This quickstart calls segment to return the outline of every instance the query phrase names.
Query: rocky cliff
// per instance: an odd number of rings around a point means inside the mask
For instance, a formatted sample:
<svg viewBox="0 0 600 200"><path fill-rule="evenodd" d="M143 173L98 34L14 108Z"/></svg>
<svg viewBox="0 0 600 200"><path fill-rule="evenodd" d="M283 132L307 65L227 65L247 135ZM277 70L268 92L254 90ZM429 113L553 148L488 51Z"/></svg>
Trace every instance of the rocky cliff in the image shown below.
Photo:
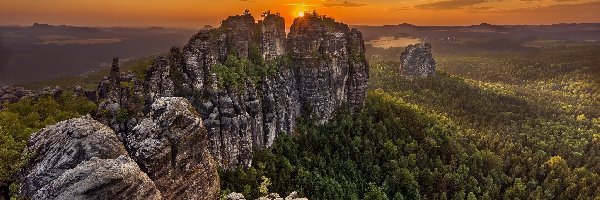
<svg viewBox="0 0 600 200"><path fill-rule="evenodd" d="M262 16L263 20L258 21L250 14L232 16L224 20L219 28L201 30L182 48L172 48L168 55L157 58L152 66L148 67L143 78L139 78L130 73L119 73L118 60L114 60L111 75L102 80L98 87L99 109L99 120L117 132L122 141L127 138L143 117L139 113L148 113L153 102L162 97L185 97L200 115L207 130L208 149L219 165L225 168L251 165L252 149L270 147L278 135L293 133L298 118L310 116L322 124L328 121L336 110L345 109L351 112L359 111L364 104L369 74L363 39L360 32L334 20L314 13L294 20L290 32L286 35L284 18L267 12Z"/></svg>
<svg viewBox="0 0 600 200"><path fill-rule="evenodd" d="M326 123L337 109L347 109L352 112L360 110L365 100L368 76L368 64L364 55L364 43L360 32L330 18L320 16L315 13L295 20L286 38L284 19L278 15L265 13L262 20L255 24L255 18L249 14L233 16L224 20L219 28L199 31L182 49L173 49L169 56L158 58L156 62L147 72L144 87L145 99L150 102L159 97L179 96L187 98L196 108L202 117L208 130L209 149L214 158L225 168L241 165L251 165L251 153L253 148L262 148L271 146L278 134L293 133L298 117L313 115L319 123Z"/></svg>
<svg viewBox="0 0 600 200"><path fill-rule="evenodd" d="M1 88L0 89L0 109L2 109L2 105L4 104L15 103L21 100L23 100L29 98L37 98L37 96L34 92L30 90L26 90L25 88L21 87L15 87L5 86Z"/></svg>

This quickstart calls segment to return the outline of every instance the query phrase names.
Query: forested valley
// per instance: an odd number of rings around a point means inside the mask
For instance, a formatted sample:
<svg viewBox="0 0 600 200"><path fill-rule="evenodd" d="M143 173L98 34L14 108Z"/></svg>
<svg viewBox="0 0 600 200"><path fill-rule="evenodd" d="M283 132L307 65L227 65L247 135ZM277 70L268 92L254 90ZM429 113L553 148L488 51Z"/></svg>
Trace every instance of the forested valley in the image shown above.
<svg viewBox="0 0 600 200"><path fill-rule="evenodd" d="M255 198L270 192L288 193L296 190L311 199L598 199L600 195L600 100L600 49L596 46L581 47L550 48L524 54L516 53L461 55L455 54L435 54L438 64L438 76L410 81L395 73L398 63L381 55L371 61L370 91L364 111L354 116L341 112L327 125L313 126L309 115L304 118L297 132L279 138L272 149L257 151L251 168L221 173L223 192L238 191Z"/></svg>

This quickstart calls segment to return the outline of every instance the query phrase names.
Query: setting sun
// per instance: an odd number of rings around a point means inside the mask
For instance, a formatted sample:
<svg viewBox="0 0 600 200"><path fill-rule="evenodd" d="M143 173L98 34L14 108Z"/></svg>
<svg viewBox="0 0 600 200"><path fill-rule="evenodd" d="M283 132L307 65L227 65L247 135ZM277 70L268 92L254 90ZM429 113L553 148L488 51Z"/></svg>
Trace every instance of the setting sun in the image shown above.
<svg viewBox="0 0 600 200"><path fill-rule="evenodd" d="M304 17L305 14L304 11L300 11L298 14L298 17Z"/></svg>

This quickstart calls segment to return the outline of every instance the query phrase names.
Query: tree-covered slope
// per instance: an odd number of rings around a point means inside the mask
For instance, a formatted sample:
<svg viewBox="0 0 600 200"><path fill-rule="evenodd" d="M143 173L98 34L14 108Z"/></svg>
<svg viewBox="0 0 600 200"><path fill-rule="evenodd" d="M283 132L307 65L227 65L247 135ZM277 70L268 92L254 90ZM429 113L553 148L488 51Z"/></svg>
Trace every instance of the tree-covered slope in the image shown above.
<svg viewBox="0 0 600 200"><path fill-rule="evenodd" d="M437 77L412 80L405 79L395 73L398 62L372 62L370 85L371 91L364 111L353 117L346 114L339 114L332 123L322 126L313 126L307 119L295 135L280 137L271 151L258 151L252 168L223 174L223 190L240 191L255 198L267 190L283 193L297 190L311 199L594 199L600 198L600 134L600 92L598 52L600 48L592 46L545 49L533 53L519 54L436 55L439 73Z"/></svg>
<svg viewBox="0 0 600 200"><path fill-rule="evenodd" d="M500 158L490 151L477 149L475 144L460 138L456 127L446 119L424 113L418 106L407 103L380 90L370 92L365 110L354 116L341 112L330 124L316 127L310 120L304 120L296 135L281 137L271 150L257 152L252 168L245 170L241 169L224 175L222 188L237 191L242 191L253 197L258 197L263 175L271 181L270 191L285 193L298 190L310 199L374 199L465 198L469 196L483 196L490 198L500 197L500 184L508 179L502 172Z"/></svg>

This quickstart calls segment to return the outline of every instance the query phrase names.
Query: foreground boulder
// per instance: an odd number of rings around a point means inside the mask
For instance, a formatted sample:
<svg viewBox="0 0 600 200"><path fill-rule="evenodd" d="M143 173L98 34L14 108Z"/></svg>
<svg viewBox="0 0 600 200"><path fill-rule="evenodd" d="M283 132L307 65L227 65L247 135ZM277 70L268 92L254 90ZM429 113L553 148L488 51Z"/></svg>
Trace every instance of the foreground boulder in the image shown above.
<svg viewBox="0 0 600 200"><path fill-rule="evenodd" d="M100 159L95 157L78 165L73 169L68 170L59 177L43 187L34 195L32 199L130 199L149 200L162 199L161 193L156 188L154 184L146 174L142 172L133 160L126 156L121 156L116 159Z"/></svg>
<svg viewBox="0 0 600 200"><path fill-rule="evenodd" d="M20 191L23 198L42 199L105 199L134 198L138 196L152 197L160 193L154 189L153 183L148 181L150 179L133 163L122 157L127 157L127 151L111 129L87 116L60 122L31 135L26 152L33 155L24 169Z"/></svg>
<svg viewBox="0 0 600 200"><path fill-rule="evenodd" d="M220 191L217 165L208 151L207 132L201 119L185 98L164 97L156 100L151 106L151 110L148 118L144 118L130 133L126 139L126 144L133 158L155 183L165 199L217 199Z"/></svg>
<svg viewBox="0 0 600 200"><path fill-rule="evenodd" d="M68 170L74 168L83 161L89 160L93 157L97 157L103 159L114 159L122 155L128 154L111 129L94 120L90 116L60 122L31 135L26 151L34 154L26 167L26 172L21 189L21 194L28 196L32 196L42 187L58 177Z"/></svg>
<svg viewBox="0 0 600 200"><path fill-rule="evenodd" d="M410 79L418 78L422 78L426 77L435 76L436 64L431 52L432 47L430 43L421 43L413 45L409 45L401 55L400 62L401 60L401 65L399 71L401 75L406 77Z"/></svg>

